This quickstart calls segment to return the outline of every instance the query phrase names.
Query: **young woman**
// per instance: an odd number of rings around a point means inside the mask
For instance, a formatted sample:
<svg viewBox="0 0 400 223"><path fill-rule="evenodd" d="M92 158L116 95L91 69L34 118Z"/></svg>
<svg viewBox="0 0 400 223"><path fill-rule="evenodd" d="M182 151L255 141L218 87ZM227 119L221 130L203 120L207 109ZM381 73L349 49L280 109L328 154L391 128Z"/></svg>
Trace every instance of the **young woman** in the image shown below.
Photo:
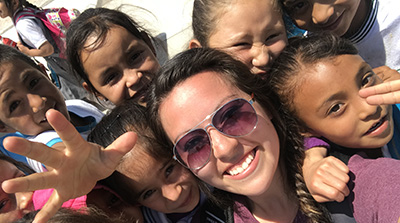
<svg viewBox="0 0 400 223"><path fill-rule="evenodd" d="M260 77L252 74L245 65L224 53L215 50L198 48L182 53L169 61L155 80L150 96L149 107L151 120L154 121L155 131L161 135L165 132L167 136L175 145L173 151L177 160L189 169L202 180L215 187L228 192L246 197L244 202L236 202L235 222L267 222L271 221L284 222L329 222L329 217L306 192L301 173L301 166L303 154L301 138L296 131L296 126L291 125L291 118L283 113L278 113L278 98L266 89L265 84ZM251 210L246 212L245 207Z"/></svg>

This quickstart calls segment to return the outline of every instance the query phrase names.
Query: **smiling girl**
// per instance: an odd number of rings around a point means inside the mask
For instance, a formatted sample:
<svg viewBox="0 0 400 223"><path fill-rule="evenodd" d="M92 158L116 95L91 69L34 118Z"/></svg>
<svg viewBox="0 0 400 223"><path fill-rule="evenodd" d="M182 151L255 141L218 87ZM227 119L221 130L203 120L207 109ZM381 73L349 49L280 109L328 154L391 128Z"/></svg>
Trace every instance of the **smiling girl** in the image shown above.
<svg viewBox="0 0 400 223"><path fill-rule="evenodd" d="M83 85L86 90L92 93L98 98L105 99L117 105L128 99L133 98L137 101L142 101L148 86L151 80L160 67L155 55L155 50L150 35L143 30L140 26L127 15L119 11L105 8L91 8L86 10L76 19L71 24L67 33L67 53L69 61L78 74L84 81Z"/></svg>
<svg viewBox="0 0 400 223"><path fill-rule="evenodd" d="M348 169L342 162L334 158L322 158L328 154L326 150L311 148L307 153L304 170L307 185L314 197L331 200L341 201L348 195L351 184L347 187L347 183L355 174L358 185L369 184L374 186L387 181L391 173L378 179L376 175L369 171L367 165L359 165L364 161L360 158L352 155L361 152L367 153L367 157L374 158L384 156L388 157L399 158L399 150L398 146L399 134L398 128L400 115L398 106L369 104L365 98L360 96L359 91L382 83L381 79L373 72L371 67L357 54L357 50L349 41L329 34L325 33L311 35L306 38L297 38L290 40L290 44L282 53L271 70L271 74L268 80L269 87L274 89L280 97L284 106L291 112L301 126L304 135L318 137L323 139L332 146L328 153L342 159L350 167ZM386 190L376 198L374 193L370 193L368 198L364 197L357 189L353 189L350 200L355 219L359 222L367 222L368 216L375 214L380 216L380 222L384 216L390 222L395 220L397 208L388 208L386 213L382 210L378 211L380 202L386 203L390 196L395 196ZM363 181L359 180L359 173L365 173L371 179ZM315 168L314 174L306 174L307 168ZM384 169L382 163L375 166L375 170ZM367 213L361 213L359 211L366 208L371 211ZM397 162L390 159L385 159L389 162ZM347 174L350 169L350 178ZM360 207L360 203L366 205ZM369 203L370 199L375 202Z"/></svg>

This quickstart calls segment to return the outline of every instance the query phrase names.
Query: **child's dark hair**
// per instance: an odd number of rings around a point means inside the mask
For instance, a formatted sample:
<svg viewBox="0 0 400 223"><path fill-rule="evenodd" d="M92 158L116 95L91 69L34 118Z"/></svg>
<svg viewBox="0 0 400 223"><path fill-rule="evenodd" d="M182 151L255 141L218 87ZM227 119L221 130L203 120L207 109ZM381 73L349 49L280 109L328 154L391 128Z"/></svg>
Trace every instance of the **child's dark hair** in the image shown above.
<svg viewBox="0 0 400 223"><path fill-rule="evenodd" d="M10 62L13 63L17 63L16 59L22 61L35 68L41 71L43 70L31 59L31 58L14 48L7 45L0 44L0 66L4 63Z"/></svg>
<svg viewBox="0 0 400 223"><path fill-rule="evenodd" d="M81 61L81 52L89 47L92 52L102 47L109 31L112 27L119 26L124 28L138 39L144 40L143 36L144 34L151 38L151 36L129 16L121 11L104 8L89 8L83 12L73 21L68 29L66 36L66 52L68 60L78 75L86 82L93 93L98 92L91 83ZM85 46L88 39L94 37L95 39L90 46ZM153 45L149 47L153 50Z"/></svg>
<svg viewBox="0 0 400 223"><path fill-rule="evenodd" d="M329 33L322 32L320 33L314 33L306 37L296 37L289 39L289 44L274 62L266 81L269 83L269 88L271 88L278 94L280 99L284 105L291 113L296 115L297 113L293 105L294 94L298 92L298 88L307 78L307 73L304 73L303 67L306 65L311 65L324 60L331 60L335 57L341 55L349 54L353 55L358 54L357 48L348 40ZM297 121L302 127L306 128L303 122L298 119ZM306 131L306 129L302 129L302 131Z"/></svg>
<svg viewBox="0 0 400 223"><path fill-rule="evenodd" d="M12 164L15 166L25 174L28 175L34 173L36 172L24 163L17 161L12 158L5 155L3 155L0 151L0 160L2 160Z"/></svg>
<svg viewBox="0 0 400 223"><path fill-rule="evenodd" d="M111 113L107 115L100 121L89 135L88 137L88 141L96 143L104 147L108 146L117 138L128 131L132 131L136 133L138 137L136 145L133 149L138 149L137 145L139 145L141 150L140 152L150 155L160 162L165 162L172 159L172 152L167 149L170 145L164 145L158 140L154 136L149 126L147 117L146 116L146 108L138 104L130 98L128 100L117 106L113 109ZM113 190L129 204L133 205L137 204L136 200L132 199L130 188L126 183L126 177L122 174L116 171L112 175L100 182L100 184L106 185ZM123 164L124 160L129 158L130 152L122 158L120 163ZM138 164L143 161L137 160Z"/></svg>
<svg viewBox="0 0 400 223"><path fill-rule="evenodd" d="M146 115L146 108L140 105L131 99L129 99L116 107L98 123L88 137L88 141L96 143L104 147L106 147L112 143L116 139L123 134L129 131L135 132L138 136L138 140L136 144L141 145L146 152L157 159L162 160L166 158L172 158L172 153L169 151L155 139L154 135L150 129Z"/></svg>
<svg viewBox="0 0 400 223"><path fill-rule="evenodd" d="M265 81L258 76L252 74L246 66L225 53L216 50L205 48L196 48L181 53L176 56L165 64L154 80L150 92L148 106L151 125L156 134L165 134L161 122L159 112L160 105L176 86L191 77L201 72L208 71L215 72L233 86L250 95L254 94L255 99L263 108L267 112L273 117L272 122L279 136L280 146L280 167L286 178L284 180L288 186L286 189L289 197L295 197L299 202L301 211L309 218L311 222L330 222L329 215L325 209L313 199L307 190L302 175L302 163L304 157L303 142L297 126L288 113L278 110L280 106L279 98L271 91L267 87Z"/></svg>
<svg viewBox="0 0 400 223"><path fill-rule="evenodd" d="M40 10L40 8L33 4L25 0L17 0L19 5L19 6L16 10L18 10L20 8L32 8L38 10ZM12 14L14 14L15 11L14 12L13 7L12 5L14 1L12 0L3 0L7 8L11 13Z"/></svg>
<svg viewBox="0 0 400 223"><path fill-rule="evenodd" d="M69 223L73 222L76 223L92 223L96 222L97 223L127 223L133 221L128 221L123 219L122 217L118 218L111 218L105 213L99 209L92 207L91 208L87 208L83 210L76 210L64 208L59 209L54 216L50 218L47 222L50 223ZM21 219L14 221L14 223L31 223L34 219L39 210L25 214Z"/></svg>
<svg viewBox="0 0 400 223"><path fill-rule="evenodd" d="M219 1L211 0L194 0L193 6L192 19L192 27L194 38L198 40L200 44L204 47L209 47L209 39L210 35L214 32L217 24L218 19L225 11L220 10L227 10L231 9L228 7L234 0L217 0ZM276 10L280 11L280 5L277 0L273 0L273 5Z"/></svg>

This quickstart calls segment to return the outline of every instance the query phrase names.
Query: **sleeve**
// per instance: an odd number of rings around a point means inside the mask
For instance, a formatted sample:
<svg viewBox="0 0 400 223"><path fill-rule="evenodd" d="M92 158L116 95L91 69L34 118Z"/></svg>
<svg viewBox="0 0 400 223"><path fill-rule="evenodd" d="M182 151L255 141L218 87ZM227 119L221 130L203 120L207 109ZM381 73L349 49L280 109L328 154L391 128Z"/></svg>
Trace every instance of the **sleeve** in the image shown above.
<svg viewBox="0 0 400 223"><path fill-rule="evenodd" d="M25 18L21 18L15 26L18 33L23 42L25 43L29 46L33 48L39 49L47 40L40 25L39 25L35 19Z"/></svg>
<svg viewBox="0 0 400 223"><path fill-rule="evenodd" d="M324 147L328 149L328 150L330 149L330 145L328 143L321 139L316 137L305 137L304 140L304 150L307 150L314 147Z"/></svg>
<svg viewBox="0 0 400 223"><path fill-rule="evenodd" d="M400 166L400 161L391 158L365 159L359 155L356 154L350 158L348 166L351 172L350 177L349 187L352 191L350 195L350 200L352 200L353 213L357 222L398 222L400 219Z"/></svg>

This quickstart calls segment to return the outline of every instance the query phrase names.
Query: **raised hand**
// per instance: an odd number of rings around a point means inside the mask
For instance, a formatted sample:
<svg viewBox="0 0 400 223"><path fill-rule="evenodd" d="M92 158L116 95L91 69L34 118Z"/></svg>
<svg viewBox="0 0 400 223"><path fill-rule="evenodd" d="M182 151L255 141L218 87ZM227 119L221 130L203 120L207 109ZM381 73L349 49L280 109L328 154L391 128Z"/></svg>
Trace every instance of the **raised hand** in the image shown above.
<svg viewBox="0 0 400 223"><path fill-rule="evenodd" d="M394 80L370 87L362 89L358 92L361 97L367 98L366 99L368 103L373 105L388 104L395 104L400 103L400 80Z"/></svg>
<svg viewBox="0 0 400 223"><path fill-rule="evenodd" d="M98 180L108 177L115 169L123 155L132 149L136 141L136 134L132 132L128 132L121 136L113 143L105 149L98 145L90 143L83 139L70 122L60 113L54 110L49 110L46 114L46 118L63 141L66 147L62 149L58 149L50 148L43 144L29 141L21 138L13 137L9 137L4 140L4 147L8 150L34 159L52 168L50 171L4 181L2 185L3 190L8 193L12 193L26 191L33 191L41 189L54 188L54 191L47 203L37 215L34 222L39 223L45 222L54 215L64 202L70 199L85 195L90 192Z"/></svg>

